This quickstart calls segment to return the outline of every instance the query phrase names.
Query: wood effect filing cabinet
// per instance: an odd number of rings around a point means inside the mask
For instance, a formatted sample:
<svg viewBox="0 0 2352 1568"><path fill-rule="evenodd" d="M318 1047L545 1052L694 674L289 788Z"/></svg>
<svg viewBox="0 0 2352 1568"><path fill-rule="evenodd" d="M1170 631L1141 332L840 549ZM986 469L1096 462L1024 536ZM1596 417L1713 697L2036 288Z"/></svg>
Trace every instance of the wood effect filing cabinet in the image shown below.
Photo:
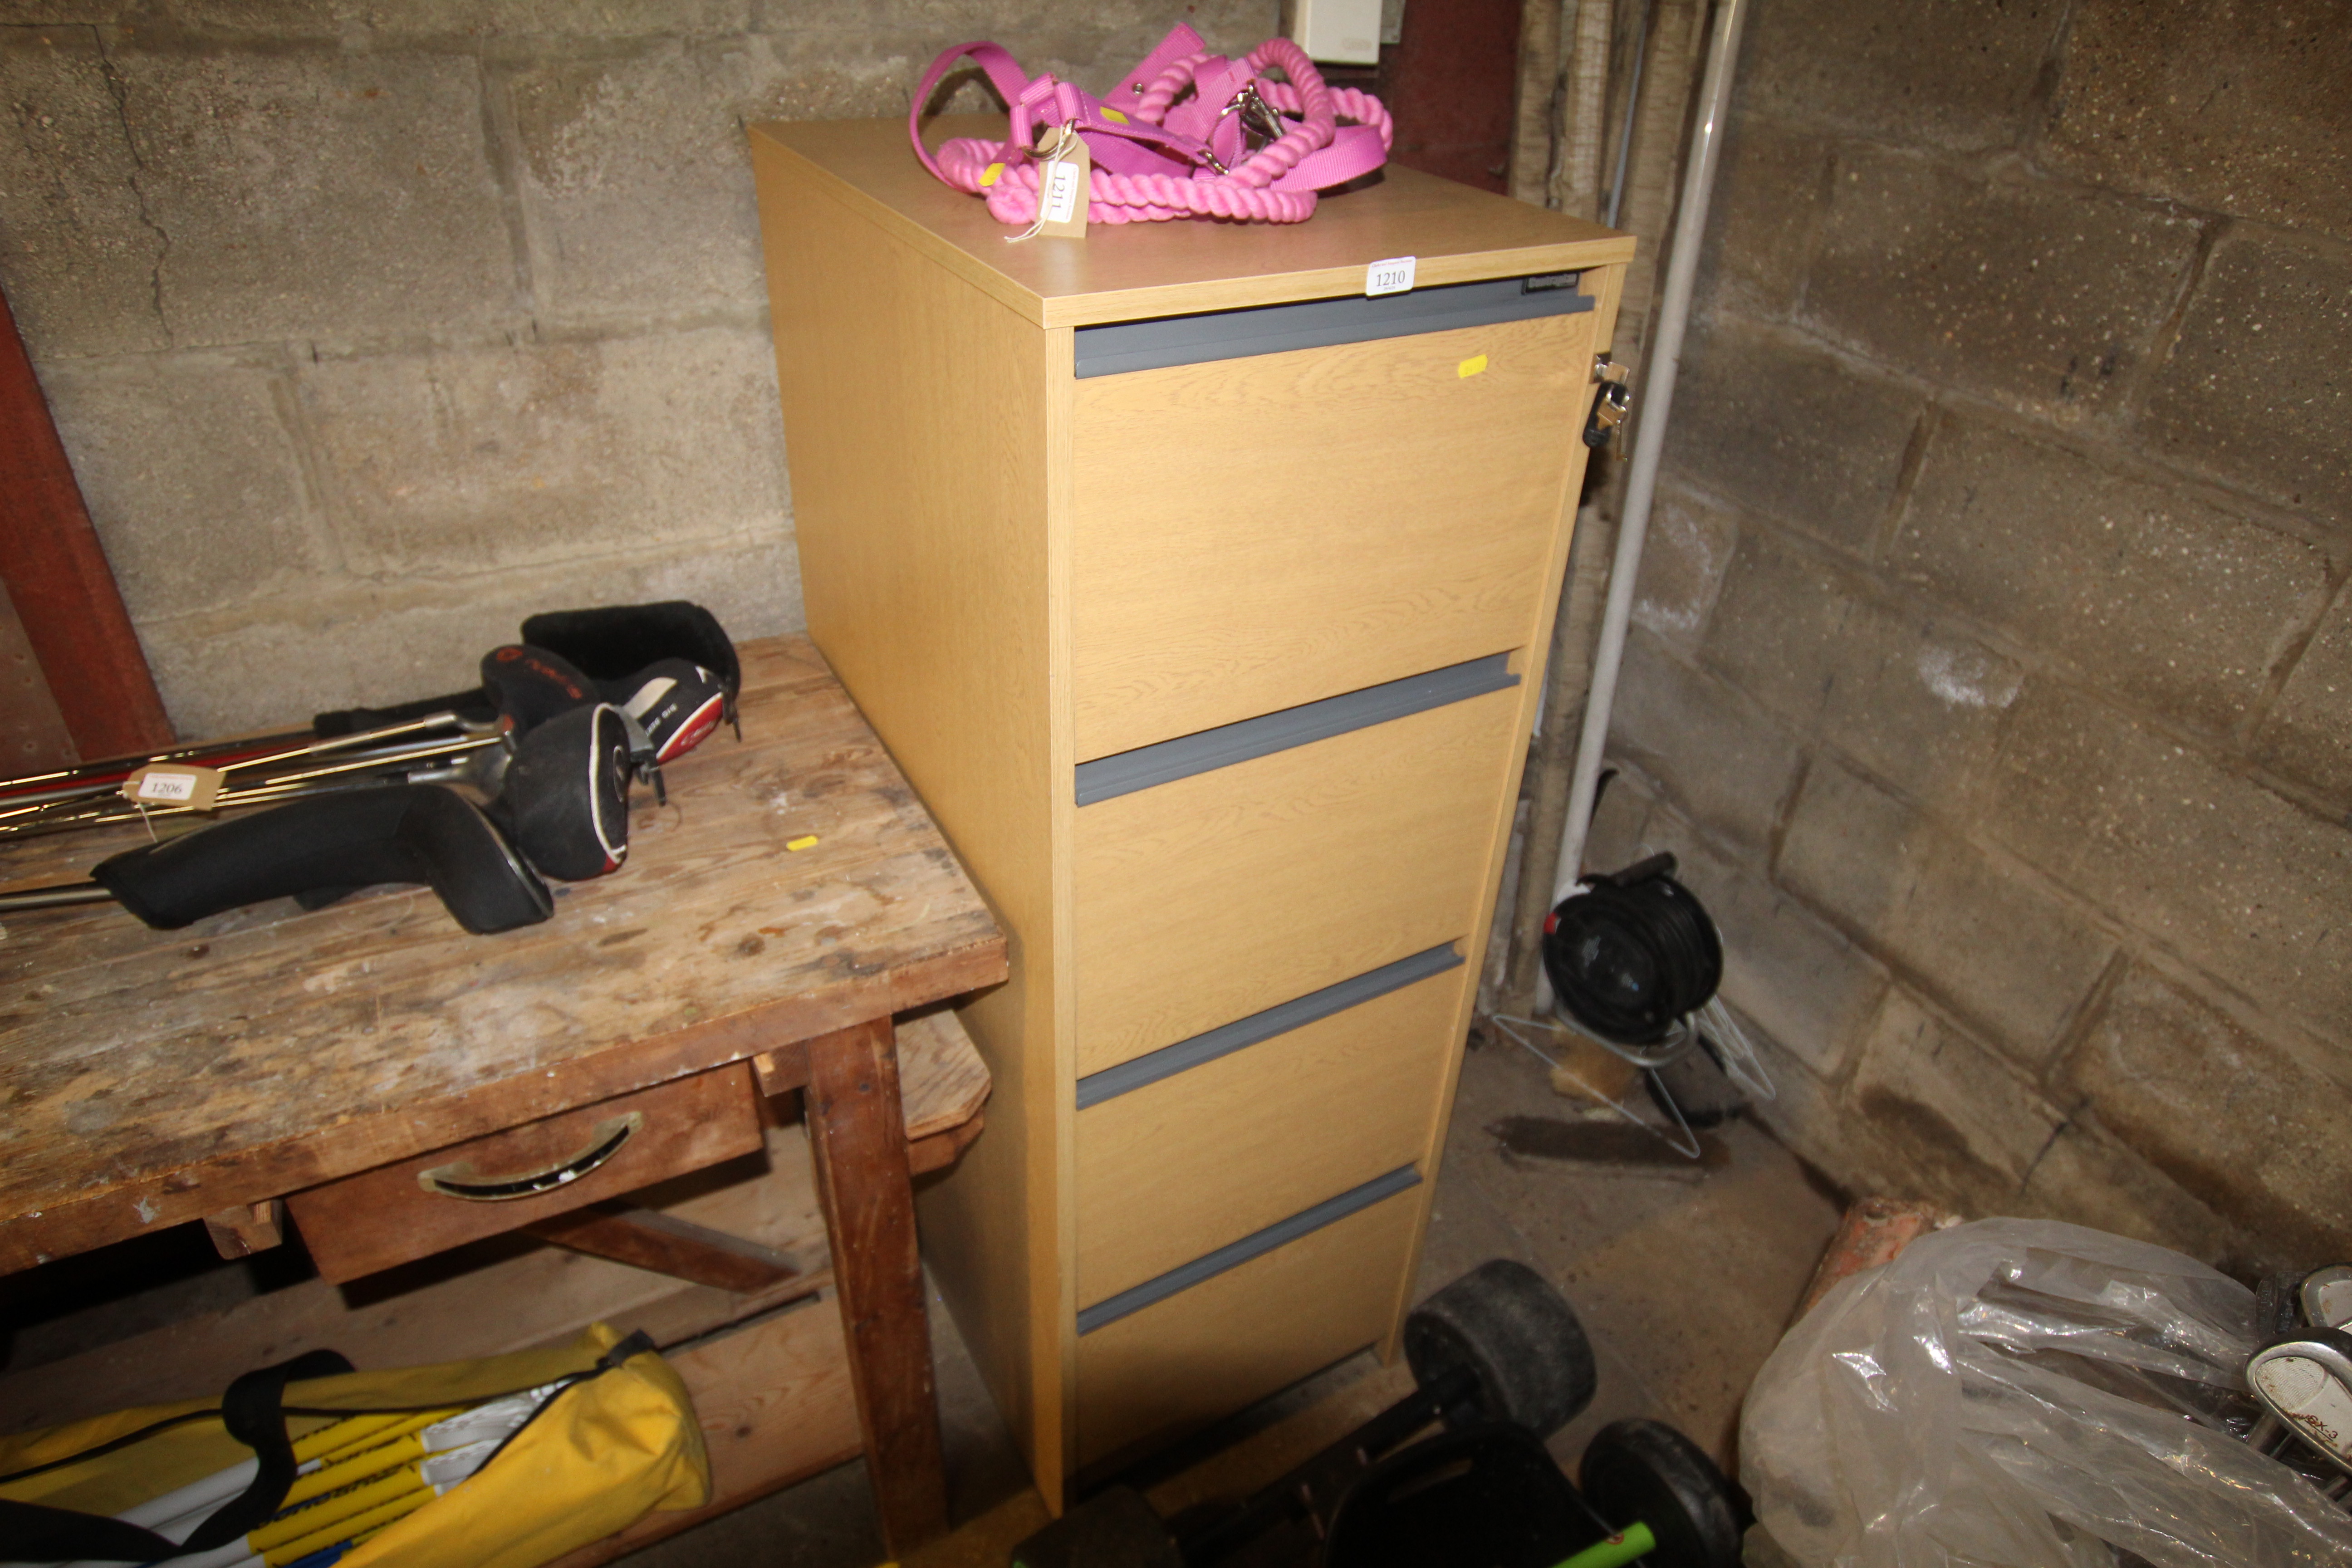
<svg viewBox="0 0 2352 1568"><path fill-rule="evenodd" d="M924 174L894 121L769 123L751 130L808 626L1011 933L1013 979L963 1011L996 1082L984 1136L919 1202L932 1271L1053 1507L1069 1473L1171 1438L1365 1346L1392 1355L1428 1207L1582 473L1593 354L1608 344L1631 238L1400 168L1291 227L1162 223L1011 246L981 205ZM1414 256L1413 290L1366 298L1369 262Z"/></svg>

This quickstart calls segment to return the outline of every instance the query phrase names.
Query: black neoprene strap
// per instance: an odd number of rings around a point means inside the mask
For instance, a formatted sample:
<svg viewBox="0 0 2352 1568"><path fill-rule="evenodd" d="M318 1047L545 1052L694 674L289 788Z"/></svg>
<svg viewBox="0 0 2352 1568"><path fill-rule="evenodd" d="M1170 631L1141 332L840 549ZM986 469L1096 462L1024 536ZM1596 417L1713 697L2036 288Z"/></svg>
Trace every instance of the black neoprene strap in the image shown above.
<svg viewBox="0 0 2352 1568"><path fill-rule="evenodd" d="M190 1535L182 1552L203 1552L244 1536L277 1512L296 1477L297 1466L282 1408L287 1384L346 1373L355 1370L348 1360L334 1351L316 1350L279 1364L241 1375L230 1384L222 1400L222 1417L228 1433L254 1450L259 1461L257 1477L244 1492L216 1510Z"/></svg>
<svg viewBox="0 0 2352 1568"><path fill-rule="evenodd" d="M284 1417L284 1392L288 1383L352 1373L352 1365L336 1352L320 1350L237 1377L224 1395L220 1413L227 1431L256 1452L260 1465L255 1479L243 1493L214 1512L181 1545L152 1531L109 1517L0 1499L0 1540L11 1560L33 1563L90 1560L151 1563L211 1549L247 1534L277 1511L295 1479L297 1467Z"/></svg>

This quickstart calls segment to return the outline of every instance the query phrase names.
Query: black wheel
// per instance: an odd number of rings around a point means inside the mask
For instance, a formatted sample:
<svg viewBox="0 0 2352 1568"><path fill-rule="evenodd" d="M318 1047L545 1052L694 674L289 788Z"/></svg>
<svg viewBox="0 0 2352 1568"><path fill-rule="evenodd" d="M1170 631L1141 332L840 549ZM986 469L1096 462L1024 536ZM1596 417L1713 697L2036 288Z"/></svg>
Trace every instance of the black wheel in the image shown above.
<svg viewBox="0 0 2352 1568"><path fill-rule="evenodd" d="M1492 1259L1439 1290L1407 1316L1402 1346L1417 1383L1425 1388L1454 1367L1467 1369L1477 1380L1479 1414L1486 1420L1516 1422L1545 1438L1581 1413L1592 1398L1598 1374L1589 1342L1572 1309L1538 1273L1513 1259Z"/></svg>
<svg viewBox="0 0 2352 1568"><path fill-rule="evenodd" d="M1612 1423L1595 1436L1580 1461L1580 1488L1586 1499L1614 1528L1622 1529L1638 1521L1648 1525L1658 1543L1650 1561L1658 1568L1740 1568L1742 1535L1737 1495L1728 1480L1701 1448L1670 1426L1634 1417Z"/></svg>

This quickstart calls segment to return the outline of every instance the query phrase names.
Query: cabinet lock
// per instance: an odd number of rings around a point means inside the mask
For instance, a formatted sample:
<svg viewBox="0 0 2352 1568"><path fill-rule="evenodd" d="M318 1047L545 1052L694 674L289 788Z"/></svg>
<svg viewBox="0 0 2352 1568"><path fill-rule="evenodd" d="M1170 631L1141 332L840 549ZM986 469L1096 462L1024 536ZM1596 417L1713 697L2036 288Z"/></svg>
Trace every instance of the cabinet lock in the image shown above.
<svg viewBox="0 0 2352 1568"><path fill-rule="evenodd" d="M1597 449L1609 446L1617 426L1626 418L1630 405L1630 368L1613 363L1608 353L1595 354L1591 375L1599 389L1582 437L1587 447Z"/></svg>

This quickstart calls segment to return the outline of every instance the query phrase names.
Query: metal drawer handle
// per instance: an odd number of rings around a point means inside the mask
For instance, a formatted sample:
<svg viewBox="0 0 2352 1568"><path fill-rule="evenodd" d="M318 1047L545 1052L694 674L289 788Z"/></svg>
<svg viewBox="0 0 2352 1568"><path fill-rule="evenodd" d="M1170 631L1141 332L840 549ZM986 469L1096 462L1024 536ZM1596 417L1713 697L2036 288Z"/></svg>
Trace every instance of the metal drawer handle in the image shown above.
<svg viewBox="0 0 2352 1568"><path fill-rule="evenodd" d="M467 1161L422 1170L417 1176L419 1186L428 1192L469 1201L492 1202L520 1199L555 1190L588 1175L614 1156L644 1123L643 1112L634 1111L597 1122L592 1129L588 1143L573 1155L542 1170L520 1175L481 1179Z"/></svg>

